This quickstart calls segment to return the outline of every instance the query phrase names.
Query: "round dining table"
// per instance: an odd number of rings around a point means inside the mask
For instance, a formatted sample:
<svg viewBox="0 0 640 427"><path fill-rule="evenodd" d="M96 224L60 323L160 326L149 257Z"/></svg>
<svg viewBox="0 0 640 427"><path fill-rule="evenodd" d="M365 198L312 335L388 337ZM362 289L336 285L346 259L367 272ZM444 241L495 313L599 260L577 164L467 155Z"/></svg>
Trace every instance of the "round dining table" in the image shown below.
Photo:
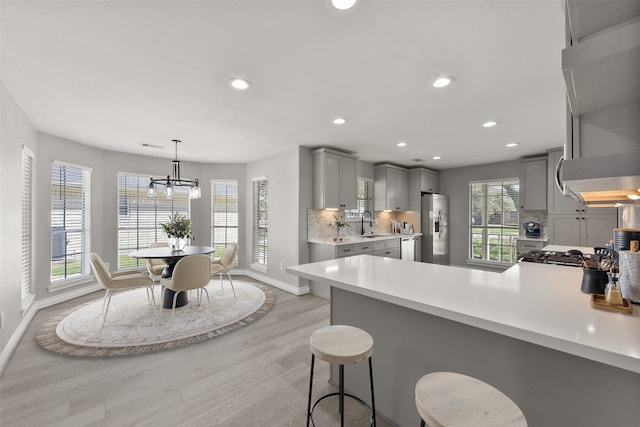
<svg viewBox="0 0 640 427"><path fill-rule="evenodd" d="M163 278L168 278L172 277L173 270L177 262L183 257L191 255L208 254L213 253L215 248L207 246L187 246L183 249L178 251L173 250L169 247L164 247L146 248L135 251L128 254L130 257L140 259L163 259L167 264L161 276ZM169 289L165 289L162 304L163 308L171 309L173 304L173 299L175 292ZM188 297L187 292L179 292L176 302L176 308L188 304Z"/></svg>

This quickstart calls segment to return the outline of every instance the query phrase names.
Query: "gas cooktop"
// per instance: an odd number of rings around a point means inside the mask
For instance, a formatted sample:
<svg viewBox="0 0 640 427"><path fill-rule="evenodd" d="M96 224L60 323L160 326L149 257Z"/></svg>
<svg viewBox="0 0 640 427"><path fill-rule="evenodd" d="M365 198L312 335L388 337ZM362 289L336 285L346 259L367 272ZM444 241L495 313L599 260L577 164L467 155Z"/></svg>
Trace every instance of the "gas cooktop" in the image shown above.
<svg viewBox="0 0 640 427"><path fill-rule="evenodd" d="M528 262L548 264L561 265L579 267L583 267L583 259L578 255L568 255L564 252L542 251L534 250L520 255L518 259L519 262ZM589 268L597 268L598 263L597 256L590 254L584 254L584 261L588 264Z"/></svg>

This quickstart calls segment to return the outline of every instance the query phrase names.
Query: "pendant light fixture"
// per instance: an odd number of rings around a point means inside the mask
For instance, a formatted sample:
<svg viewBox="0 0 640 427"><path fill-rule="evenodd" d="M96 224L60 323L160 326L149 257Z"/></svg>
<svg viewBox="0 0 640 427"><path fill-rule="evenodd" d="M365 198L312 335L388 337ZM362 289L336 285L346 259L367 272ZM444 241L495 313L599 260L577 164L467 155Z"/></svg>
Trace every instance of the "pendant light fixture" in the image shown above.
<svg viewBox="0 0 640 427"><path fill-rule="evenodd" d="M201 191L197 179L193 180L181 179L180 170L180 161L177 154L178 144L182 141L175 139L171 141L175 143L175 157L172 161L172 166L173 172L172 177L168 174L166 178L152 178L148 188L148 195L152 197L156 195L156 186L161 185L166 186L166 197L169 198L173 197L174 191L174 187L190 187L189 196L190 199L201 199Z"/></svg>

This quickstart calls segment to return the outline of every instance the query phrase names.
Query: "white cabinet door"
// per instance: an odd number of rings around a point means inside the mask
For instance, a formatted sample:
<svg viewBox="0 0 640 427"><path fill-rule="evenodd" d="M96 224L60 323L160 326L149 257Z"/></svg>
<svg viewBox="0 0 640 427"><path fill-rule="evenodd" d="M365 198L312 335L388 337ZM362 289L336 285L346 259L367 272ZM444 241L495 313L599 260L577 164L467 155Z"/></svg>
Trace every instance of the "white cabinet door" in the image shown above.
<svg viewBox="0 0 640 427"><path fill-rule="evenodd" d="M356 159L345 157L340 158L340 207L345 208L353 208L357 207L357 184Z"/></svg>
<svg viewBox="0 0 640 427"><path fill-rule="evenodd" d="M550 216L548 219L550 230L549 229L550 244L554 245L575 246L581 246L581 219L576 215L572 216Z"/></svg>
<svg viewBox="0 0 640 427"><path fill-rule="evenodd" d="M374 186L374 209L378 210L406 211L409 209L408 204L408 170L389 165L376 165L374 171L375 175Z"/></svg>
<svg viewBox="0 0 640 427"><path fill-rule="evenodd" d="M591 247L603 247L613 239L613 229L617 227L617 217L610 215L591 215L583 218L581 222L584 246Z"/></svg>
<svg viewBox="0 0 640 427"><path fill-rule="evenodd" d="M395 203L391 205L396 205L394 210L403 211L408 210L408 172L405 170L393 169L395 177Z"/></svg>
<svg viewBox="0 0 640 427"><path fill-rule="evenodd" d="M439 175L437 172L433 172L422 169L421 172L421 192L436 193L439 191Z"/></svg>
<svg viewBox="0 0 640 427"><path fill-rule="evenodd" d="M547 210L547 158L527 160L521 162L520 185L520 197L521 209L526 210Z"/></svg>
<svg viewBox="0 0 640 427"><path fill-rule="evenodd" d="M355 208L357 204L356 199L357 190L356 161L355 159L327 149L319 149L313 152L314 157L313 168L313 207L316 209L327 209L331 208L336 209Z"/></svg>

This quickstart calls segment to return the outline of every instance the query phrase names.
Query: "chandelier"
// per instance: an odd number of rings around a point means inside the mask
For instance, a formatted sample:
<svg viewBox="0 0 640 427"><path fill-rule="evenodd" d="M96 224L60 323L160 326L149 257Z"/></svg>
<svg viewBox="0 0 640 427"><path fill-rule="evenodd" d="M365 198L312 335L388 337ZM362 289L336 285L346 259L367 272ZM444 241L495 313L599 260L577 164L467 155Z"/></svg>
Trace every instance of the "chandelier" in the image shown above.
<svg viewBox="0 0 640 427"><path fill-rule="evenodd" d="M189 199L197 199L201 198L201 191L197 179L193 180L181 179L180 172L180 161L177 154L178 144L182 141L175 139L171 141L175 143L175 157L172 161L173 175L171 178L168 174L166 178L151 178L151 179L148 189L148 195L153 198L156 194L156 186L166 186L166 197L169 198L173 197L174 191L174 187L189 187Z"/></svg>

